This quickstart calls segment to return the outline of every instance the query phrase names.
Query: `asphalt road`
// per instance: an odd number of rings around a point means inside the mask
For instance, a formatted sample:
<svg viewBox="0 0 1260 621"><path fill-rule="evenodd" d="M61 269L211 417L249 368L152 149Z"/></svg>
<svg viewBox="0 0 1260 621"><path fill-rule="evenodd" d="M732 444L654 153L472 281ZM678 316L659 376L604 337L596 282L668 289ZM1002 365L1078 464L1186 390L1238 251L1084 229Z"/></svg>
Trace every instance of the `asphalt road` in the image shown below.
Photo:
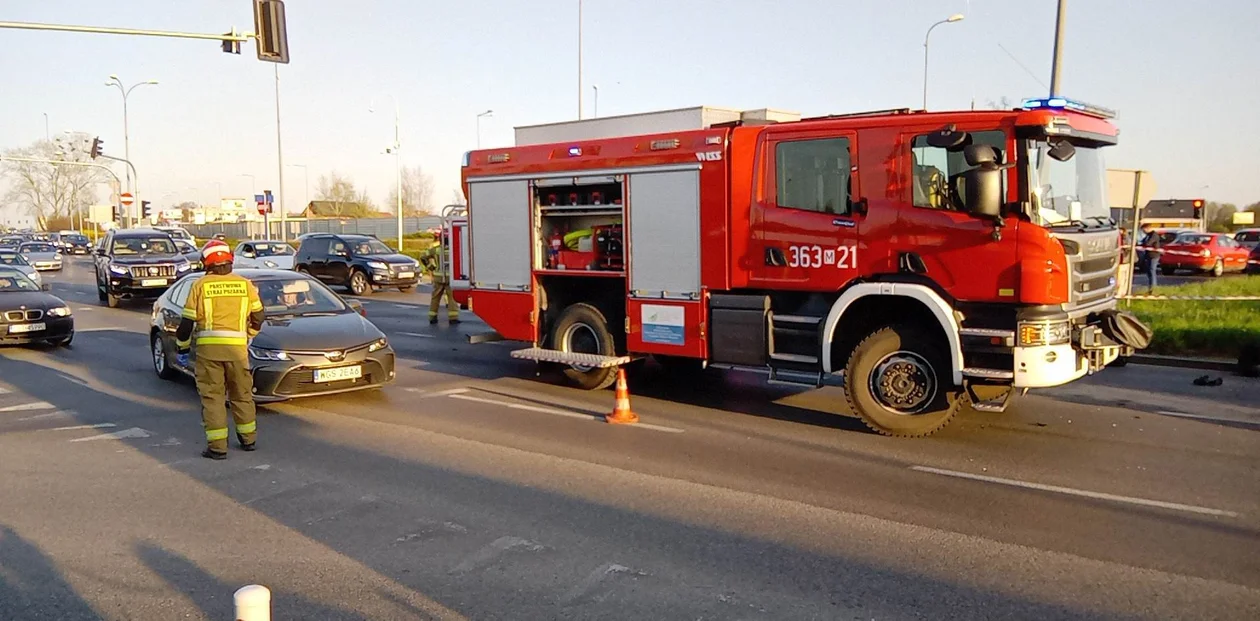
<svg viewBox="0 0 1260 621"><path fill-rule="evenodd" d="M79 331L72 349L0 349L0 619L230 619L234 589L255 582L272 588L276 619L917 619L1260 619L1260 382L1228 376L1220 388L1194 387L1194 372L1129 365L1067 387L1025 396L1004 415L969 414L930 440L894 440L868 434L838 406L834 387L805 393L766 386L757 375L726 372L683 386L649 367L633 380L633 406L644 424L628 428L595 422L613 403L610 391L586 393L546 383L531 364L511 360L509 344L467 345L463 335L486 329L470 315L456 328L424 322L424 292L368 297L368 315L388 334L400 356L399 381L383 391L291 402L262 410L258 450L213 463L198 456L204 442L192 384L157 380L147 355L147 306L111 310L97 305L87 260L76 258L51 286L73 304Z"/></svg>

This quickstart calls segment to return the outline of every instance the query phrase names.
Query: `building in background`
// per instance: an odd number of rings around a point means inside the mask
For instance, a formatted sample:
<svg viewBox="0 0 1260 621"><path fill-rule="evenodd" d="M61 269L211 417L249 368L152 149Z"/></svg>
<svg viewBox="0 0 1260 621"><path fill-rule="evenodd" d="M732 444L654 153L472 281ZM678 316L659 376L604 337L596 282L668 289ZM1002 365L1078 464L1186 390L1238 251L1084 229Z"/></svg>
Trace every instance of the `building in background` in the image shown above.
<svg viewBox="0 0 1260 621"><path fill-rule="evenodd" d="M1157 228L1176 229L1190 229L1198 231L1205 231L1206 227L1204 215L1204 199L1157 199L1149 201L1143 208L1140 216L1141 224L1149 223Z"/></svg>

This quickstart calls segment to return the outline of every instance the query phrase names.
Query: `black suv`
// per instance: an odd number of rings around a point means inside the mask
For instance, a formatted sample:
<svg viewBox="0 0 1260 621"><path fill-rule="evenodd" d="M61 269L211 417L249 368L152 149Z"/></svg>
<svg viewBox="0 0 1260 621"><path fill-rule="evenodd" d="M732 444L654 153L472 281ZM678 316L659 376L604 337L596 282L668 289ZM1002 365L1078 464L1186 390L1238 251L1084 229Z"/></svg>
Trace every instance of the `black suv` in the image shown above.
<svg viewBox="0 0 1260 621"><path fill-rule="evenodd" d="M317 234L303 238L294 261L294 269L310 275L327 284L346 287L355 295L368 295L376 288L396 288L405 293L412 291L419 281L420 269L417 261L398 253L375 237L366 235L336 234Z"/></svg>
<svg viewBox="0 0 1260 621"><path fill-rule="evenodd" d="M172 238L166 233L151 229L125 229L110 231L101 241L96 250L95 268L96 284L100 301L116 308L123 299L153 299L158 297L176 280L192 271L192 265L178 250Z"/></svg>
<svg viewBox="0 0 1260 621"><path fill-rule="evenodd" d="M91 244L89 240L85 235L79 234L71 234L62 236L62 245L64 254L79 254L86 255L90 254Z"/></svg>

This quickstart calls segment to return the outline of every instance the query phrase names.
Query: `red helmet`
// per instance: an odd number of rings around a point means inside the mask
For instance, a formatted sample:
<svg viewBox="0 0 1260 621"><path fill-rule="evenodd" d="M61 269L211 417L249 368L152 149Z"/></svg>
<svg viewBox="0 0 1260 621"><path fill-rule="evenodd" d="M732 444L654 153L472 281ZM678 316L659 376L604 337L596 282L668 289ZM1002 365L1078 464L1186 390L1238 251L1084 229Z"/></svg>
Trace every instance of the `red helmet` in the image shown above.
<svg viewBox="0 0 1260 621"><path fill-rule="evenodd" d="M229 246L224 242L220 240L211 240L203 247L202 254L202 263L207 268L215 265L230 264L234 261L233 255Z"/></svg>

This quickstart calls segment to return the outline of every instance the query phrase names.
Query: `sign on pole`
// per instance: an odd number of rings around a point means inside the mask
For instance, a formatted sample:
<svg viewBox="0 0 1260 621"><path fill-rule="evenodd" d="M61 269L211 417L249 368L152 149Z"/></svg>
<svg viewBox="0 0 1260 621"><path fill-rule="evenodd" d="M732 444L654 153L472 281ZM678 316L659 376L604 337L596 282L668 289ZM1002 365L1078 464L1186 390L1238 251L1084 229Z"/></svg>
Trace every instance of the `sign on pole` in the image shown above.
<svg viewBox="0 0 1260 621"><path fill-rule="evenodd" d="M1232 223L1238 225L1255 225L1256 213L1249 211L1244 211L1242 212L1236 212L1232 215L1233 221Z"/></svg>
<svg viewBox="0 0 1260 621"><path fill-rule="evenodd" d="M125 206L130 206L134 204L134 196L130 192L126 193L122 193L120 196L120 203Z"/></svg>

